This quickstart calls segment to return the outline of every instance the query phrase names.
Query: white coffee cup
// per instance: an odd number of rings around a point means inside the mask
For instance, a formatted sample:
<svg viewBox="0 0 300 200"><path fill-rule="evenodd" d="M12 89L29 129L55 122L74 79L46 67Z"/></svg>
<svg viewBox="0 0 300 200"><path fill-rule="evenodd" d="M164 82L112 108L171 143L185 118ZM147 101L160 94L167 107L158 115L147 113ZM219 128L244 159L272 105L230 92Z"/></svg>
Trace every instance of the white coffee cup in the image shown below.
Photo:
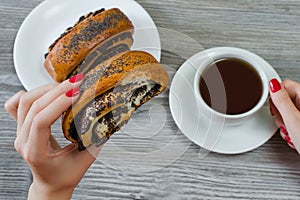
<svg viewBox="0 0 300 200"><path fill-rule="evenodd" d="M257 59L258 56L246 50L238 48L230 47L217 47L203 52L202 57L203 55L202 62L197 66L197 69L194 80L194 93L197 103L200 112L209 118L213 118L215 120L223 120L225 123L225 125L238 125L250 119L264 106L267 101L269 93L267 77L260 63ZM260 77L262 84L262 93L261 97L256 105L249 110L243 113L239 114L227 114L219 112L215 110L208 106L202 97L200 91L200 80L203 73L208 67L215 62L222 59L227 59L230 58L242 60L250 64ZM224 89L224 96L225 94L225 87Z"/></svg>

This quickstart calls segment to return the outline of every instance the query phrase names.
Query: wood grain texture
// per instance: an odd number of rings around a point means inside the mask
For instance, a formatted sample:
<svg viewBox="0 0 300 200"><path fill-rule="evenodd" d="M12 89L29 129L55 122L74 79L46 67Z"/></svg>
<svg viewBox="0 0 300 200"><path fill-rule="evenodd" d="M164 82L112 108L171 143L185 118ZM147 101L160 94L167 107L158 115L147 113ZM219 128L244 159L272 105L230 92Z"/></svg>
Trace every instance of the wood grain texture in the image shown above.
<svg viewBox="0 0 300 200"><path fill-rule="evenodd" d="M130 123L112 138L105 146L98 159L88 172L74 192L73 199L166 199L170 200L183 199L278 199L300 199L300 157L284 143L277 133L269 142L259 148L246 154L229 156L211 153L204 158L199 157L200 148L189 141L178 129L172 118L169 108L167 90L164 94L141 107L133 117ZM167 68L171 78L186 58L203 49L220 46L232 46L244 48L254 52L266 59L276 70L283 79L292 79L300 81L300 1L290 0L269 0L259 1L247 0L243 1L235 0L228 1L218 0L207 1L203 0L162 0L158 1L144 0L137 0L146 9L162 32L168 30L174 32L162 38L162 62ZM26 199L28 187L32 181L30 171L15 151L13 145L16 129L16 124L5 111L3 106L6 100L16 92L23 89L14 69L13 60L13 43L19 27L24 19L34 7L39 4L42 0L0 0L0 137L0 199ZM68 144L62 135L59 121L52 126L54 134L62 145ZM186 35L177 41L175 32Z"/></svg>

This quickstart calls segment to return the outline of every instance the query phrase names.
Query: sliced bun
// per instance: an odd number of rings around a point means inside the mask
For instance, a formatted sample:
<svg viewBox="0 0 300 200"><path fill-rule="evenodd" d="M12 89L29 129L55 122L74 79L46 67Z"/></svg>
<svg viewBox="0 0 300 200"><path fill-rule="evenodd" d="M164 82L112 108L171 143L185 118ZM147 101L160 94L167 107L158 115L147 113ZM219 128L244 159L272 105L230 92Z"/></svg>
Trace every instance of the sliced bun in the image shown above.
<svg viewBox="0 0 300 200"><path fill-rule="evenodd" d="M62 125L65 137L70 141L79 143L80 149L83 149L93 144L101 145L107 141L111 135L120 129L126 123L137 108L165 90L169 82L168 76L162 65L151 55L145 52L139 51L131 51L116 55L103 63L97 66L86 75L85 80L81 87L82 93L78 100L67 110L63 116Z"/></svg>
<svg viewBox="0 0 300 200"><path fill-rule="evenodd" d="M129 51L133 41L132 36L134 28L131 22L125 14L117 8L114 8L106 11L104 9L91 13L81 18L74 26L70 28L64 33L49 47L49 51L45 56L44 66L53 79L58 82L62 82L69 77L79 71L86 72L90 69L91 65L84 63L96 60L93 58L99 58L98 63L102 62L106 59L121 52Z"/></svg>

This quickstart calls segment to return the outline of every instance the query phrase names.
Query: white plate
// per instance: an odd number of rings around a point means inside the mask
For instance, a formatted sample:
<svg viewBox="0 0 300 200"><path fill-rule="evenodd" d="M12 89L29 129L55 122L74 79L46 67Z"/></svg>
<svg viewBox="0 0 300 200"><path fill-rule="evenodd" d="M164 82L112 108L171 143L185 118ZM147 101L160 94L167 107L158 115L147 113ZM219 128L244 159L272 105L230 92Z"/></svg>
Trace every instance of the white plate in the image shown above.
<svg viewBox="0 0 300 200"><path fill-rule="evenodd" d="M207 150L219 153L228 154L236 154L248 152L260 146L270 139L273 136L277 129L270 114L268 105L261 109L255 117L243 124L238 126L228 126L216 123L199 113L197 107L193 91L193 82L197 64L201 62L204 54L211 54L220 48L213 48L201 52L193 56L182 65L175 75L170 88L170 107L172 115L178 127L188 139ZM268 79L276 78L280 81L280 78L274 69L264 60L258 56L254 55L264 68Z"/></svg>
<svg viewBox="0 0 300 200"><path fill-rule="evenodd" d="M93 11L103 8L107 9L112 8L120 8L129 18L135 27L134 42L131 50L143 50L149 52L158 60L160 60L161 50L159 34L155 25L149 14L136 2L132 0L55 0L46 0L34 9L27 17L24 21L19 30L15 41L14 50L14 62L16 71L19 78L26 89L29 90L48 83L54 82L43 67L44 55L47 51L48 47L69 27L74 25L78 21L79 17Z"/></svg>

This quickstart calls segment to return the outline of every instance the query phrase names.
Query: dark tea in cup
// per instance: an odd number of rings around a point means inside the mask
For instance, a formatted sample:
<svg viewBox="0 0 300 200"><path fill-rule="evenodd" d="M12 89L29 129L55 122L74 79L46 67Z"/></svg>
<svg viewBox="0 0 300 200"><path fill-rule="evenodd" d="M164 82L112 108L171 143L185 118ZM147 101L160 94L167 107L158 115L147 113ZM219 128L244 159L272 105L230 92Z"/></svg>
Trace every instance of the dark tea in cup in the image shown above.
<svg viewBox="0 0 300 200"><path fill-rule="evenodd" d="M218 47L207 50L205 50L194 59L198 61L193 83L194 95L197 104L197 108L200 114L215 122L222 123L227 126L238 126L254 117L266 105L269 93L268 80L264 66L265 61L255 54L243 49L231 47Z"/></svg>
<svg viewBox="0 0 300 200"><path fill-rule="evenodd" d="M202 97L206 104L214 110L221 113L229 115L235 115L244 113L250 110L256 106L262 97L263 91L263 85L261 77L255 68L249 63L243 60L236 58L222 58L215 61L206 68L203 72L200 78L199 87L200 93Z"/></svg>

